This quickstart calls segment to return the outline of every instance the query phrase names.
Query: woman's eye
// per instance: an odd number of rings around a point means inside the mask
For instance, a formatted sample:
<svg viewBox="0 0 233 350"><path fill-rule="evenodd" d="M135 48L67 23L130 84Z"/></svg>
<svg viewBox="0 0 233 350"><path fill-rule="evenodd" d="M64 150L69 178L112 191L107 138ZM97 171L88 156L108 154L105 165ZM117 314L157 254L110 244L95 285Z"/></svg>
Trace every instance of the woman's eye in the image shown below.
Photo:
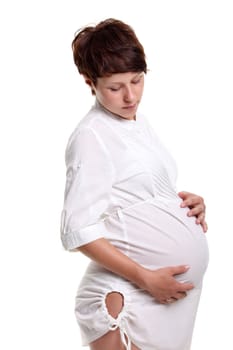
<svg viewBox="0 0 233 350"><path fill-rule="evenodd" d="M116 92L114 91L119 91L121 89L119 88L115 88L111 87L109 88L110 90Z"/></svg>
<svg viewBox="0 0 233 350"><path fill-rule="evenodd" d="M138 84L139 83L141 79L137 79L137 80L131 82L134 84Z"/></svg>

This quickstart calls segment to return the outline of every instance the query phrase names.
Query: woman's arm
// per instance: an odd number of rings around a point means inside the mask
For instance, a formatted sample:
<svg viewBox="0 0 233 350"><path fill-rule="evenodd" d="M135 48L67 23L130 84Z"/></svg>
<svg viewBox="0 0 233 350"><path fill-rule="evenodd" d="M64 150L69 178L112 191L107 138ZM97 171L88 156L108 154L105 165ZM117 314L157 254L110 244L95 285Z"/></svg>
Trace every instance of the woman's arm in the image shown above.
<svg viewBox="0 0 233 350"><path fill-rule="evenodd" d="M176 266L163 268L155 270L149 270L143 267L125 255L116 248L108 241L103 238L100 238L77 249L87 256L92 260L98 263L107 269L120 276L130 281L148 292L160 303L166 303L167 299L177 300L186 296L186 292L194 287L191 283L181 283L176 280L174 276L176 275L185 273L189 268L188 266Z"/></svg>
<svg viewBox="0 0 233 350"><path fill-rule="evenodd" d="M208 229L207 222L206 224L205 217L206 207L204 201L204 200L201 196L185 191L183 191L178 193L178 194L182 200L181 207L187 207L190 209L187 214L189 216L195 216L196 218L196 223L201 225L203 229L204 233L206 233Z"/></svg>

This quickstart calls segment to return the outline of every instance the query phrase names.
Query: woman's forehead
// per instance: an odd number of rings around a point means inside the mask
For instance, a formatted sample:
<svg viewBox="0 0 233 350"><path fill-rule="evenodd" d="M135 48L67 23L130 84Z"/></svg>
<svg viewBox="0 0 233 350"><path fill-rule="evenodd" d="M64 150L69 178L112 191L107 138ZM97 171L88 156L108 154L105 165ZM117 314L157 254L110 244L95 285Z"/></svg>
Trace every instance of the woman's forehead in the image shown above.
<svg viewBox="0 0 233 350"><path fill-rule="evenodd" d="M109 76L98 78L98 80L103 82L104 83L120 84L121 83L132 80L133 79L141 76L145 73L141 72L127 72L125 73L115 73L110 76Z"/></svg>

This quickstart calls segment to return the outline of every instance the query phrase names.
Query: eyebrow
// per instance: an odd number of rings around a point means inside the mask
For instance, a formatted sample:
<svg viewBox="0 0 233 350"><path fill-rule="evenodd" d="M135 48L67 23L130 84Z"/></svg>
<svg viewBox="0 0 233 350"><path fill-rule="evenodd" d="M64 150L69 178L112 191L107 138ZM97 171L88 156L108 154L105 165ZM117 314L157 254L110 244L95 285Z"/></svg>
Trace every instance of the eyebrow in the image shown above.
<svg viewBox="0 0 233 350"><path fill-rule="evenodd" d="M136 78L141 78L139 77L143 76L143 72L141 73L139 73L133 77L132 78L131 80L134 80ZM121 84L124 82L111 81L113 82L109 82L109 84Z"/></svg>

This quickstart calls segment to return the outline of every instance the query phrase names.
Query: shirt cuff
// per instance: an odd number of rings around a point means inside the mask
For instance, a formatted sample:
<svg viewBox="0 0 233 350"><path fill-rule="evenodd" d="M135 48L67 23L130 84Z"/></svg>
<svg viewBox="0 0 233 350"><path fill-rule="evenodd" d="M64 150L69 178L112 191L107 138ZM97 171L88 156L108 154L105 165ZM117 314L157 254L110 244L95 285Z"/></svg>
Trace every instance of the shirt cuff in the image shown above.
<svg viewBox="0 0 233 350"><path fill-rule="evenodd" d="M63 246L66 250L74 250L74 249L91 242L97 239L105 237L107 235L107 231L105 227L104 222L99 222L99 223L92 225L86 227L81 229L78 231L67 233L62 232L61 234L61 238Z"/></svg>

